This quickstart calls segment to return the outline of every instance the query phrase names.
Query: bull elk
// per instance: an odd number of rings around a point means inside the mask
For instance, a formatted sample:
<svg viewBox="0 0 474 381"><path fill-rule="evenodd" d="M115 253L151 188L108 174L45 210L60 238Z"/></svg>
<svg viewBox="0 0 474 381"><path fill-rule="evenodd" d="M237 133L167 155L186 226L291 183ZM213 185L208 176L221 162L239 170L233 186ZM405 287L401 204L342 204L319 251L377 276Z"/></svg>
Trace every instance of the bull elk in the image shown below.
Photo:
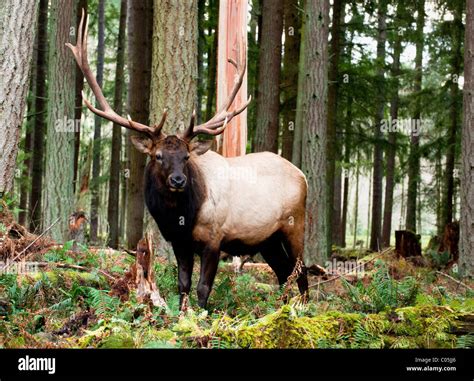
<svg viewBox="0 0 474 381"><path fill-rule="evenodd" d="M92 112L106 119L141 134L131 138L135 148L151 157L145 171L144 187L146 205L165 239L171 242L178 265L178 286L181 297L181 304L190 291L195 252L201 259L200 277L197 289L199 307L206 307L217 270L221 251L234 255L253 254L260 252L277 276L280 285L284 284L295 268L300 268L295 274L301 295L306 297L308 288L306 273L302 260L304 237L304 222L307 185L304 174L287 160L275 154L267 152L255 153L233 158L226 158L210 150L212 140L201 141L193 139L199 135L215 136L222 133L230 121L247 107L251 99L230 112L233 101L241 86L246 68L245 48L242 58L239 51L237 60L228 60L237 70L238 78L227 100L210 120L196 126L194 112L189 125L184 132L176 135L166 135L162 130L166 117L166 110L159 124L152 127L124 118L112 110L105 98L89 66L87 55L87 19L83 32L84 11L79 26L77 45L67 44L98 102L100 109L95 107L83 96L85 104Z"/></svg>

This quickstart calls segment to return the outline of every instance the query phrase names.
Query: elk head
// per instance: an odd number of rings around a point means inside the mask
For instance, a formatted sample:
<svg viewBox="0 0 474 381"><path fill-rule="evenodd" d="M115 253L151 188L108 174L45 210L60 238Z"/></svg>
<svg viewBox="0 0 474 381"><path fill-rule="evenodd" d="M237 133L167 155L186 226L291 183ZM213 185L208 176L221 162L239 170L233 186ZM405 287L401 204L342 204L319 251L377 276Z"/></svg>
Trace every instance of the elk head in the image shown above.
<svg viewBox="0 0 474 381"><path fill-rule="evenodd" d="M187 181L185 170L188 161L196 155L201 155L208 151L212 144L212 140L192 140L199 135L215 136L221 134L225 129L229 121L246 109L251 100L251 96L243 105L229 112L229 110L242 84L246 68L245 48L241 58L239 46L237 48L237 62L231 59L227 60L236 68L238 75L231 93L222 106L210 120L200 125L195 125L195 112L193 112L189 126L184 132L174 135L166 135L162 130L166 120L167 110L165 109L159 124L154 126L145 125L120 116L111 108L104 96L88 63L87 50L88 15L84 26L85 13L83 9L78 31L77 42L75 46L69 43L65 45L71 49L77 63L97 100L100 109L93 106L85 97L83 92L82 96L87 107L95 114L125 128L139 132L139 135L131 137L132 142L138 150L150 156L152 162L156 162L160 169L159 173L162 177L170 191L182 191L186 187Z"/></svg>

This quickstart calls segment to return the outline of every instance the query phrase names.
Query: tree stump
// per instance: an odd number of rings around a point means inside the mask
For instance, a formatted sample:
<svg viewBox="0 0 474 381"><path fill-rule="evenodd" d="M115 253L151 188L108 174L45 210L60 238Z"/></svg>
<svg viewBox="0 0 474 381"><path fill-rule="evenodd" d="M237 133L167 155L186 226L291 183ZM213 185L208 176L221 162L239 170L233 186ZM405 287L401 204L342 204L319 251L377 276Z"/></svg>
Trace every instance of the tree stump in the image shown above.
<svg viewBox="0 0 474 381"><path fill-rule="evenodd" d="M159 307L166 307L166 301L161 297L155 281L153 266L154 256L151 233L147 233L145 237L140 240L137 245L136 257L136 261L125 275L125 276L117 281L112 288L111 294L117 296L123 301L128 299L130 287L136 287L137 291L137 300L142 303L150 303L154 306Z"/></svg>
<svg viewBox="0 0 474 381"><path fill-rule="evenodd" d="M69 220L69 239L74 241L72 249L74 252L78 251L77 243L85 244L85 230L87 219L85 213L82 211L76 211L70 215Z"/></svg>
<svg viewBox="0 0 474 381"><path fill-rule="evenodd" d="M399 230L395 231L396 245L396 251L397 255L403 257L403 258L421 256L420 236L410 231L406 230Z"/></svg>
<svg viewBox="0 0 474 381"><path fill-rule="evenodd" d="M446 225L444 231L440 244L438 251L440 253L449 252L450 256L450 262L452 263L458 261L459 253L458 254L459 232L459 222L451 222Z"/></svg>

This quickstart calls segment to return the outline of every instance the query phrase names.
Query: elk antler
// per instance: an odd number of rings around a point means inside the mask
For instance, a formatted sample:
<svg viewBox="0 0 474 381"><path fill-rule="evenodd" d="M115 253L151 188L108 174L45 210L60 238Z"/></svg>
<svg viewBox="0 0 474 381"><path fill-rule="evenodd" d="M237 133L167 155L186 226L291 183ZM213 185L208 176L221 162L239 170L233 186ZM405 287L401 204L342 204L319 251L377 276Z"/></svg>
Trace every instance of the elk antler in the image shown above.
<svg viewBox="0 0 474 381"><path fill-rule="evenodd" d="M143 133L151 137L159 135L166 119L166 109L160 122L157 126L151 127L137 122L133 122L130 117L127 119L117 114L110 106L105 98L101 89L96 80L95 76L91 70L89 64L87 54L88 20L88 14L86 18L85 26L83 26L85 13L83 8L78 31L77 41L75 46L66 42L66 46L71 50L78 65L81 70L98 102L101 109L96 108L87 100L82 91L82 97L86 105L93 113L124 127L133 130Z"/></svg>
<svg viewBox="0 0 474 381"><path fill-rule="evenodd" d="M229 110L243 82L244 75L245 75L247 62L245 49L243 49L243 57L241 57L240 50L240 44L237 44L237 62L230 58L227 60L237 69L238 77L230 94L222 106L210 120L202 124L195 126L194 125L195 118L194 113L189 126L182 136L183 140L189 141L199 134L211 135L213 136L221 134L225 130L227 123L246 109L251 100L251 95L244 104L233 111L229 111Z"/></svg>

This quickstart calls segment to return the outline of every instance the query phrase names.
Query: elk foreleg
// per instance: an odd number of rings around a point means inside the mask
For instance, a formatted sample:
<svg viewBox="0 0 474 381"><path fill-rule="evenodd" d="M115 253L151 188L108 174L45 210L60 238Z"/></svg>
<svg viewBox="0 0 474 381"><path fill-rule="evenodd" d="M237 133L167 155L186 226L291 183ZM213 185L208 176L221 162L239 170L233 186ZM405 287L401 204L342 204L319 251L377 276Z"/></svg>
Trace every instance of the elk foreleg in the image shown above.
<svg viewBox="0 0 474 381"><path fill-rule="evenodd" d="M191 280L193 268L194 260L194 254L191 248L189 248L185 245L179 244L173 244L173 249L177 260L178 268L178 288L180 295L180 309L184 308L183 302L186 300L191 288Z"/></svg>
<svg viewBox="0 0 474 381"><path fill-rule="evenodd" d="M198 301L198 305L203 308L206 308L208 299L210 294L217 270L219 261L219 249L212 248L207 246L203 251L201 257L201 262L200 277L197 289Z"/></svg>

